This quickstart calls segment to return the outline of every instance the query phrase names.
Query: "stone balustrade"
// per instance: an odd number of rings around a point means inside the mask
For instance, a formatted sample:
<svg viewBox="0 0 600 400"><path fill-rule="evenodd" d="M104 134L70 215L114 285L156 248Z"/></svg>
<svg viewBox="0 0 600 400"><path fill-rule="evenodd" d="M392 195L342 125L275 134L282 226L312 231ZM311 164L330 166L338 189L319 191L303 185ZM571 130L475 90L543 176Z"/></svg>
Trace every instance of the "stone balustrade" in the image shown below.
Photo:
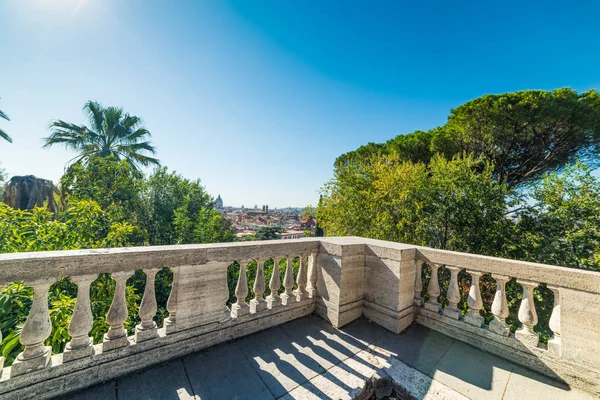
<svg viewBox="0 0 600 400"><path fill-rule="evenodd" d="M0 398L47 398L115 378L130 372L292 320L315 312L338 328L363 315L392 332L399 333L414 322L421 324L540 372L595 393L600 391L600 273L433 249L403 244L352 237L344 238L311 238L295 240L8 254L0 254L0 282L23 281L35 291L32 306L20 336L24 349L12 365L3 369L0 378ZM52 332L48 308L48 291L53 283L66 275L77 287L77 298L68 331L71 338L62 354L52 354L45 342ZM90 287L100 273L110 273L115 283L115 292L106 319L109 328L101 343L93 344L89 335L93 322L91 308ZM138 269L147 277L138 313L140 322L129 337L124 324L129 315L126 302L126 282ZM157 303L154 284L157 273L166 266L173 271L173 282L167 304L168 316L161 327L156 324ZM553 311L546 327L554 334L546 344L540 344L537 333L536 290L541 285L553 294L552 304L546 306ZM235 301L228 307L227 271L233 263L239 268L239 277L234 291ZM509 308L517 300L520 328L512 334L508 322ZM265 264L282 267L282 275L273 273L267 283ZM519 288L520 295L508 299L507 288L508 283ZM256 263L255 273L248 273L249 262ZM247 299L251 288L254 297ZM294 275L294 259L298 268ZM490 305L483 299L493 299ZM253 277L252 289L248 283Z"/></svg>

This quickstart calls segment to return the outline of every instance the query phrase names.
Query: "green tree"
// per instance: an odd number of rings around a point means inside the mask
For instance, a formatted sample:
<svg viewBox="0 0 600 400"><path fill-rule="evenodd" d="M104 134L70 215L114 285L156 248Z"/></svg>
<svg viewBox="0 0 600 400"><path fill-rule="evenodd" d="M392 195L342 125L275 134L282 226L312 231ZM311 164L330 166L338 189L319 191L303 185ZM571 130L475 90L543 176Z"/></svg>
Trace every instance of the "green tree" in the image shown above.
<svg viewBox="0 0 600 400"><path fill-rule="evenodd" d="M1 129L0 130L0 138L1 138L9 142L10 143L12 143L12 139L6 132ZM1 110L0 111L0 119L4 119L5 120L10 121L9 117Z"/></svg>
<svg viewBox="0 0 600 400"><path fill-rule="evenodd" d="M254 238L256 240L273 240L278 238L279 234L283 232L283 228L282 227L274 226L263 226L258 229Z"/></svg>
<svg viewBox="0 0 600 400"><path fill-rule="evenodd" d="M555 173L545 174L542 180L533 187L531 197L532 204L526 204L516 216L515 233L508 251L509 256L531 261L600 271L600 217L600 180L592 175L592 168L578 162L566 167L563 173Z"/></svg>
<svg viewBox="0 0 600 400"><path fill-rule="evenodd" d="M232 229L231 222L225 218L221 216L217 210L201 207L195 215L189 215L189 208L186 204L175 210L175 218L173 223L178 244L193 243L202 243L231 242L235 239L235 235Z"/></svg>
<svg viewBox="0 0 600 400"><path fill-rule="evenodd" d="M99 204L102 209L110 213L113 219L130 222L134 225L141 226L143 221L141 193L144 187L143 175L126 161L116 159L113 155L106 157L91 156L86 163L77 163L72 165L61 179L60 188L63 200L67 204L72 201L85 200L91 200Z"/></svg>
<svg viewBox="0 0 600 400"><path fill-rule="evenodd" d="M83 110L88 120L89 126L70 123L60 120L53 121L50 126L51 133L45 140L44 148L48 148L56 144L61 145L78 153L74 159L76 163L88 161L90 157L98 156L103 157L113 156L118 160L124 160L137 170L140 166L159 165L159 160L150 156L155 154L155 149L151 142L146 140L150 136L150 132L144 127L141 118L125 113L121 107L109 107L105 108L97 102L89 101L84 105Z"/></svg>
<svg viewBox="0 0 600 400"><path fill-rule="evenodd" d="M594 89L580 94L573 90L564 88L552 91L532 90L484 96L468 102L450 111L447 123L443 126L429 131L419 131L394 138L383 144L372 143L338 157L335 164L338 168L352 164L369 162L378 157L397 156L400 160L427 163L436 154L442 154L449 160L456 155L471 154L477 157L484 157L494 165L494 177L499 182L506 182L510 188L532 183L541 178L545 172L559 171L567 164L578 159L594 167L600 165L598 154L600 150L600 95Z"/></svg>
<svg viewBox="0 0 600 400"><path fill-rule="evenodd" d="M323 189L323 196L316 218L329 235L353 235L469 252L494 253L506 224L506 187L493 179L493 165L480 158L455 156L451 161L438 154L433 157L428 166L420 162L401 161L398 156L376 157L370 162L349 165L336 169L334 177Z"/></svg>
<svg viewBox="0 0 600 400"><path fill-rule="evenodd" d="M211 210L214 206L213 200L202 185L200 180L189 180L174 172L169 172L166 167L159 167L154 170L145 183L142 194L143 207L145 215L142 225L148 233L150 245L159 245L176 244L182 240L186 243L190 243L192 232L195 228L190 228L190 233L182 233L188 225L188 221L196 221L201 209ZM176 210L179 217L179 227L175 226Z"/></svg>

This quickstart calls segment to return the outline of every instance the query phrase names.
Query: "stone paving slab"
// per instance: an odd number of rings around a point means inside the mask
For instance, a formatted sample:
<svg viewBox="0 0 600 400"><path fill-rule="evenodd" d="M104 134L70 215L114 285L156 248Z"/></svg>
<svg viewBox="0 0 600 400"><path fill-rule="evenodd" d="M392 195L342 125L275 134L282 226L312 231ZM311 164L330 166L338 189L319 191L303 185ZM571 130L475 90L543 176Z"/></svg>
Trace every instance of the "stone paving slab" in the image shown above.
<svg viewBox="0 0 600 400"><path fill-rule="evenodd" d="M204 351L193 354L184 358L183 363L193 390L194 394L201 399L213 399L222 398L234 400L243 400L262 399L269 400L274 398L268 389L236 343L232 341L212 347Z"/></svg>
<svg viewBox="0 0 600 400"><path fill-rule="evenodd" d="M182 360L174 360L136 373L130 374L117 380L117 399L167 400L184 400L193 399L194 395L185 370Z"/></svg>
<svg viewBox="0 0 600 400"><path fill-rule="evenodd" d="M303 384L316 376L325 372L324 368L320 366L318 362L299 349L286 333L280 327L276 327L241 338L236 341L241 350L274 397L279 398L296 387Z"/></svg>
<svg viewBox="0 0 600 400"><path fill-rule="evenodd" d="M514 366L503 397L504 400L524 400L523 393L527 393L527 400L589 400L593 397L588 393L582 391L576 388L571 388L567 385L556 381L522 367Z"/></svg>
<svg viewBox="0 0 600 400"><path fill-rule="evenodd" d="M454 340L442 334L419 325L413 325L402 334L398 335L391 332L387 332L375 342L376 346L389 352L403 362L414 368L426 374L430 372L453 344Z"/></svg>
<svg viewBox="0 0 600 400"><path fill-rule="evenodd" d="M434 368L428 375L447 386L452 388L473 400L500 400L503 396L514 364L505 360L455 340L452 345Z"/></svg>
<svg viewBox="0 0 600 400"><path fill-rule="evenodd" d="M592 396L576 389L572 389L526 369L419 325L413 325L400 335L395 335L362 317L338 331L319 317L311 316L213 347L161 365L77 393L63 400L96 399L140 400L155 399L260 399L351 399L374 374L387 374L420 399L431 400L499 399L590 400Z"/></svg>

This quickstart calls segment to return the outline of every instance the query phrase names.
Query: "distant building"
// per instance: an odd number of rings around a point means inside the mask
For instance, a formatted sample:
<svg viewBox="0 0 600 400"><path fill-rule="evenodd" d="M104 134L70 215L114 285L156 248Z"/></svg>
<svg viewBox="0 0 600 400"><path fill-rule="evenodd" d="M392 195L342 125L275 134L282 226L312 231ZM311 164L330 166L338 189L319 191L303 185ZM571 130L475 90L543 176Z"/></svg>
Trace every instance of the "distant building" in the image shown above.
<svg viewBox="0 0 600 400"><path fill-rule="evenodd" d="M221 194L219 194L215 202L216 205L216 209L221 210L224 208L223 205L223 201L220 195Z"/></svg>

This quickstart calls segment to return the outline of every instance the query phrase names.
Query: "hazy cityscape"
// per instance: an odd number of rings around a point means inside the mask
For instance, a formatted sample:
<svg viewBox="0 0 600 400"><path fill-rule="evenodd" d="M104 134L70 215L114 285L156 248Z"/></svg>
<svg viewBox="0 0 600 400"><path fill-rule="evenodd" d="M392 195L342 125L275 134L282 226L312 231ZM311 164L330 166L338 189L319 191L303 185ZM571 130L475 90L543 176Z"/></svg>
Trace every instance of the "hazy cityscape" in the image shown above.
<svg viewBox="0 0 600 400"><path fill-rule="evenodd" d="M315 232L316 221L313 215L302 215L305 209L297 207L277 208L270 209L268 205L263 205L259 206L256 204L252 207L238 206L225 206L223 200L219 194L215 203L215 207L223 217L231 221L236 237L242 239L249 239L255 237L258 231L267 227L276 228L280 231L275 233L277 239L297 239L306 236L313 236Z"/></svg>

